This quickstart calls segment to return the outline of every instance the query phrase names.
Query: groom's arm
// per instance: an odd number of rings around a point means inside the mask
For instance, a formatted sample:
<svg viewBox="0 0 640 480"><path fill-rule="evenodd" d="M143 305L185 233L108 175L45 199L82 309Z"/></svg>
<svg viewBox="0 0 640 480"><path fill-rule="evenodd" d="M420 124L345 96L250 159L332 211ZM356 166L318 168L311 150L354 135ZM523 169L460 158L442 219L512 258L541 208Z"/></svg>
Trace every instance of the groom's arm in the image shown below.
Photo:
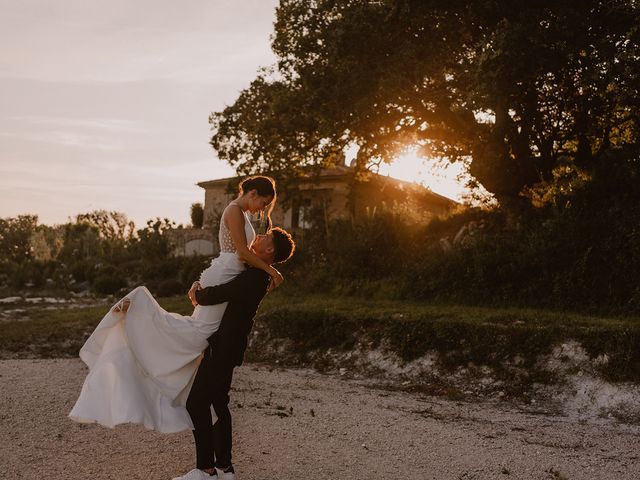
<svg viewBox="0 0 640 480"><path fill-rule="evenodd" d="M264 285L266 290L270 276L260 269L251 268L244 271L232 280L224 284L204 288L195 291L195 298L198 304L204 306L246 299L250 292L258 290Z"/></svg>

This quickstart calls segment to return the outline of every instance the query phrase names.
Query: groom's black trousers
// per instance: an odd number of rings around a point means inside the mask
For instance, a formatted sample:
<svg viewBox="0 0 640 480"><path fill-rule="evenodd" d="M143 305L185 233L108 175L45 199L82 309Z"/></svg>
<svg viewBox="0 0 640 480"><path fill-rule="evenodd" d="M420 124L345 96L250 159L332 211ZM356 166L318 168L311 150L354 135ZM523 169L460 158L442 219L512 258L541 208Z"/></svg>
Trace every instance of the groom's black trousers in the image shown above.
<svg viewBox="0 0 640 480"><path fill-rule="evenodd" d="M197 302L201 305L211 305L228 302L218 330L208 338L209 345L197 372L187 403L187 409L193 421L197 456L197 469L208 469L213 467L224 468L231 465L232 430L230 413L228 407L230 389L234 367L242 364L249 334L259 305L266 293L270 278L266 272L260 269L249 267L228 283L204 288L195 292ZM214 408L218 420L213 426L209 406Z"/></svg>
<svg viewBox="0 0 640 480"><path fill-rule="evenodd" d="M197 468L202 470L215 467L222 468L231 466L232 430L231 414L228 407L229 399L229 392L232 380L234 365L230 359L223 359L213 353L211 348L207 348L197 372L186 405L194 425L193 433L195 438ZM213 426L210 406L212 406L218 419Z"/></svg>

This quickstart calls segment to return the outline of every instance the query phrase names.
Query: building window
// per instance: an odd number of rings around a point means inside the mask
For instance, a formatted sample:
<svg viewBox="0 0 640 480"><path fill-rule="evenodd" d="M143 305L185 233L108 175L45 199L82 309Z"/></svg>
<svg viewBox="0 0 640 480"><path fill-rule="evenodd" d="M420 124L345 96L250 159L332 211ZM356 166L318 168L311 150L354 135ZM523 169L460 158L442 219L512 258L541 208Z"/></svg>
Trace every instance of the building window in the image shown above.
<svg viewBox="0 0 640 480"><path fill-rule="evenodd" d="M292 207L287 213L285 217L285 225L289 223L289 215L290 217L290 227L295 228L309 229L312 225L311 212L311 199L305 198L307 199L300 199L293 202Z"/></svg>
<svg viewBox="0 0 640 480"><path fill-rule="evenodd" d="M298 220L298 224L299 228L305 229L309 229L312 225L311 212L311 199L302 199L301 203L299 207Z"/></svg>

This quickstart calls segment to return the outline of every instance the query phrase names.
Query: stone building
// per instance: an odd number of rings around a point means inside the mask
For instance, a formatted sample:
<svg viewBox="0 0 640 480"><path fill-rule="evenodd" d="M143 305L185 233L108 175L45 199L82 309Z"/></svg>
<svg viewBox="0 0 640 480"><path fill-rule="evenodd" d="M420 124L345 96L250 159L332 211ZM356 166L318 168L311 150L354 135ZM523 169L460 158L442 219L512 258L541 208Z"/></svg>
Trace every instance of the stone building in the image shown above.
<svg viewBox="0 0 640 480"><path fill-rule="evenodd" d="M291 181L285 188L278 188L278 200L272 214L273 224L284 228L294 234L299 241L305 230L311 228L314 216L321 216L324 225L335 219L356 221L366 215L371 215L382 209L402 205L422 218L447 214L458 203L450 199L432 192L424 187L413 183L371 173L364 179L358 179L353 168L345 166L339 166L322 170L318 175L302 177ZM205 227L216 233L221 215L227 204L237 196L239 177L232 177L201 182L197 185L205 190L204 213Z"/></svg>
<svg viewBox="0 0 640 480"><path fill-rule="evenodd" d="M218 253L217 242L213 232L210 228L180 228L176 229L168 230L165 234L169 243L172 255L177 256L192 256L201 255L210 256Z"/></svg>

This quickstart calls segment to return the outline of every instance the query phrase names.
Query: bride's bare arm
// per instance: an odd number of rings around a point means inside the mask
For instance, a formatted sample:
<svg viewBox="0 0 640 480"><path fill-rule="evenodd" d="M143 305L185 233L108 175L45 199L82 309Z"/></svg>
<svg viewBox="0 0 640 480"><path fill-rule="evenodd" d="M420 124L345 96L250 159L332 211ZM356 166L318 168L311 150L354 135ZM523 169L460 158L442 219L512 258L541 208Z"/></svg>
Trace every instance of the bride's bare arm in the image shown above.
<svg viewBox="0 0 640 480"><path fill-rule="evenodd" d="M245 232L245 217L241 209L238 205L230 204L225 211L222 219L226 224L229 229L237 254L241 260L255 267L263 270L271 276L275 285L278 286L283 280L282 275L273 267L265 262L249 249Z"/></svg>

